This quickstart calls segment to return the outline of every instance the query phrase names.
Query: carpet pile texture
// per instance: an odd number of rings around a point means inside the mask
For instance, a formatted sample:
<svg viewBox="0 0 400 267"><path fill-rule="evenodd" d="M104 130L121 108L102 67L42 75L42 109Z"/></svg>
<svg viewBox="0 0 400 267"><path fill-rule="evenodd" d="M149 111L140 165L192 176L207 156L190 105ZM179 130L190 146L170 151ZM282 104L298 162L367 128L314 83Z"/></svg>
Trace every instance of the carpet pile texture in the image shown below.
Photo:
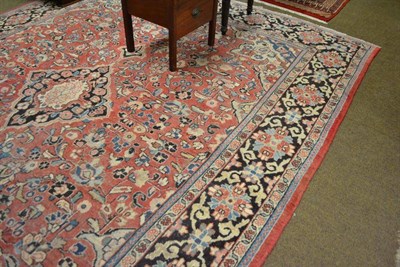
<svg viewBox="0 0 400 267"><path fill-rule="evenodd" d="M370 63L379 50L378 46L299 20L256 8L253 15L246 17L245 5L234 2L231 11L230 33L224 37L218 33L214 49L207 46L207 25L180 39L178 47L178 72L168 72L167 30L139 19L134 20L137 51L133 53L126 52L120 3L115 0L88 0L67 7L2 37L0 48L0 253L2 265L87 266L168 266L234 266L261 265L268 255L291 216L333 138Z"/></svg>
<svg viewBox="0 0 400 267"><path fill-rule="evenodd" d="M54 2L48 1L31 1L33 2L28 2L16 8L6 12L0 14L0 38L4 38L14 33L27 27L32 23L42 20L45 16L51 16L51 12L60 8Z"/></svg>
<svg viewBox="0 0 400 267"><path fill-rule="evenodd" d="M327 22L334 18L344 7L350 0L260 0L274 6L280 7L293 12L311 17L322 21Z"/></svg>

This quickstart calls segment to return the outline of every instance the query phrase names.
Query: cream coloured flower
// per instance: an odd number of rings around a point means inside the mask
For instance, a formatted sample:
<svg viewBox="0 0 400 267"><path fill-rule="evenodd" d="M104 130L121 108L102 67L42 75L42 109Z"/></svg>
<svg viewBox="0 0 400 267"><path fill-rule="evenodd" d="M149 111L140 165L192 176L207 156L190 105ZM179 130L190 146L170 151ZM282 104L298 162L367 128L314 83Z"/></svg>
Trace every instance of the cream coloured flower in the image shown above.
<svg viewBox="0 0 400 267"><path fill-rule="evenodd" d="M44 261L46 257L46 253L43 251L39 251L38 249L42 244L43 238L44 237L40 234L33 235L30 233L24 237L22 241L21 256L24 262L28 264L28 265L32 265L36 263L40 263Z"/></svg>

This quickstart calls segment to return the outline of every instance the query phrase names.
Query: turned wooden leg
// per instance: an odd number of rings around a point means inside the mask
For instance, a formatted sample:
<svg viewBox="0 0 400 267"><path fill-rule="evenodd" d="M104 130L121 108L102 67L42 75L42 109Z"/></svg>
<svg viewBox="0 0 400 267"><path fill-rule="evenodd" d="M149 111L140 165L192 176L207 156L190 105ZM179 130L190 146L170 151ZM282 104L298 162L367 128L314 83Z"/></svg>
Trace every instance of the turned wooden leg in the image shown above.
<svg viewBox="0 0 400 267"><path fill-rule="evenodd" d="M248 0L247 7L247 15L251 15L251 14L253 10L253 8L254 0Z"/></svg>
<svg viewBox="0 0 400 267"><path fill-rule="evenodd" d="M221 29L222 35L225 35L227 31L228 27L229 10L230 8L230 0L222 0L222 14Z"/></svg>
<svg viewBox="0 0 400 267"><path fill-rule="evenodd" d="M123 15L124 24L125 34L127 49L130 52L134 52L135 50L134 43L134 39L132 23L132 18L130 14L128 13L127 8L127 0L121 0Z"/></svg>
<svg viewBox="0 0 400 267"><path fill-rule="evenodd" d="M177 67L177 39L175 33L171 30L169 30L169 57L170 71L176 71Z"/></svg>

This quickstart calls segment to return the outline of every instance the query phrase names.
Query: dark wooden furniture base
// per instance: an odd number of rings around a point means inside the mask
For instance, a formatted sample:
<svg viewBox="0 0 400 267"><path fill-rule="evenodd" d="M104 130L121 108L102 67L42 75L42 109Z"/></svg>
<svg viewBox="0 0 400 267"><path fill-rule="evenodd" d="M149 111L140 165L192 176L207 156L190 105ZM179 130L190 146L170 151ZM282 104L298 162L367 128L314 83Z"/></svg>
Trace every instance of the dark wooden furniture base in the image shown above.
<svg viewBox="0 0 400 267"><path fill-rule="evenodd" d="M170 70L175 71L177 67L177 49L176 44L178 39L208 22L209 28L208 45L214 46L216 25L217 3L218 0L121 0L124 22L125 33L127 48L129 52L135 51L134 42L134 38L132 22L132 16L138 17L167 28L169 32L169 52Z"/></svg>
<svg viewBox="0 0 400 267"><path fill-rule="evenodd" d="M231 0L222 0L222 12L221 31L223 35L225 35L227 31L228 27L228 24L229 12ZM249 15L252 13L253 9L254 0L248 0L247 5L247 14Z"/></svg>
<svg viewBox="0 0 400 267"><path fill-rule="evenodd" d="M80 1L81 0L57 0L55 1L57 5L64 7Z"/></svg>

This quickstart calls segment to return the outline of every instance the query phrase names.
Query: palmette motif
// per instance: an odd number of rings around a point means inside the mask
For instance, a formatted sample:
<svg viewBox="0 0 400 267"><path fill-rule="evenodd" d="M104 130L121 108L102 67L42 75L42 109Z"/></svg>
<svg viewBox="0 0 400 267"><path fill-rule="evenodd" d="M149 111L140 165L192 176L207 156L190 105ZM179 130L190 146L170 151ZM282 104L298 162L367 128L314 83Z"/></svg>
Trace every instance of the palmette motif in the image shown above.
<svg viewBox="0 0 400 267"><path fill-rule="evenodd" d="M217 35L216 47L207 47L207 27L203 27L183 38L179 45L179 71L174 73L168 71L166 30L142 20L134 19L138 50L134 53L126 53L119 1L104 1L86 1L69 7L44 24L32 25L29 31L22 31L6 38L0 48L0 96L2 100L0 107L0 252L4 265L85 266L118 265L127 266L228 266L247 265L270 232L324 141L357 78L376 48L370 44L302 22L256 10L253 16L245 16L245 8L235 3L232 9L231 32L226 36Z"/></svg>

